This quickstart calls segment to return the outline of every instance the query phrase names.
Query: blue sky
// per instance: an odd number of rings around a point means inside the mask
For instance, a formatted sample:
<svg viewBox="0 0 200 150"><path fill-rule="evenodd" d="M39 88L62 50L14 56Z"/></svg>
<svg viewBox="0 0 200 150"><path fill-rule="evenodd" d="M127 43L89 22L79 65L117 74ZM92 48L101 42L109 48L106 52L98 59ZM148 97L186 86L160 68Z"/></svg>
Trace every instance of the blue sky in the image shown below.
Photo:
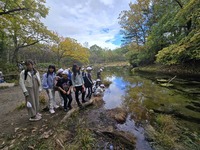
<svg viewBox="0 0 200 150"><path fill-rule="evenodd" d="M128 4L134 0L46 0L46 6L50 9L47 17L42 20L47 27L51 30L56 31L60 35L66 37L70 37L76 39L79 43L84 44L82 43L88 42L90 46L97 44L103 48L107 48L114 49L120 46L122 37L119 33L120 29L120 25L118 23L119 20L117 19L121 11L130 9Z"/></svg>

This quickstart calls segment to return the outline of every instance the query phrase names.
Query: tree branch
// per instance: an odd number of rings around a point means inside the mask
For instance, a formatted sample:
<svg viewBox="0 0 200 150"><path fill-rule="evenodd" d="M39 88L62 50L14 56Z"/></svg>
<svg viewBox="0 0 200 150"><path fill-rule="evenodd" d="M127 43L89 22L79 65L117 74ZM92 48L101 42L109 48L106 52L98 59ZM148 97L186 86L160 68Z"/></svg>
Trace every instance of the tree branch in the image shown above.
<svg viewBox="0 0 200 150"><path fill-rule="evenodd" d="M11 13L19 11L27 10L28 12L28 8L17 8L15 9L14 9L6 11L0 12L0 15L10 14Z"/></svg>
<svg viewBox="0 0 200 150"><path fill-rule="evenodd" d="M34 42L26 45L22 45L17 48L24 48L35 44L39 42L39 40L38 40Z"/></svg>
<svg viewBox="0 0 200 150"><path fill-rule="evenodd" d="M182 9L183 7L183 6L179 0L175 0Z"/></svg>

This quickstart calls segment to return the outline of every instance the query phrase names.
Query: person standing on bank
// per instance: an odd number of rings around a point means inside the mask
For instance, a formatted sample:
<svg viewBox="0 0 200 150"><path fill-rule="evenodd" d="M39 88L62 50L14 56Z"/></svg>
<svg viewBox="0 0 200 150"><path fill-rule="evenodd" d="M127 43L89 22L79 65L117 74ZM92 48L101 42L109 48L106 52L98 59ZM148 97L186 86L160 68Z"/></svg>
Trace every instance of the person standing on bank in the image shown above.
<svg viewBox="0 0 200 150"><path fill-rule="evenodd" d="M104 69L99 69L99 71L97 73L97 79L103 80L101 78L101 73L103 70Z"/></svg>
<svg viewBox="0 0 200 150"><path fill-rule="evenodd" d="M44 90L45 89L47 93L49 100L49 112L52 114L56 113L55 112L54 108L58 108L59 107L56 103L55 98L55 92L54 83L54 79L56 76L56 69L54 65L49 65L47 73L43 74L42 81L42 85Z"/></svg>
<svg viewBox="0 0 200 150"><path fill-rule="evenodd" d="M59 69L58 69L56 77L54 79L54 88L57 92L58 90L58 92L60 99L60 106L63 107L64 107L64 100L61 94L61 92L57 86L56 86L58 81L61 79L62 79L62 72L65 71L61 68Z"/></svg>
<svg viewBox="0 0 200 150"><path fill-rule="evenodd" d="M41 119L42 117L42 116L39 112L39 92L43 91L42 90L41 82L40 77L40 75L38 71L34 68L34 64L32 60L31 61L30 59L25 62L26 69L22 71L21 70L20 76L19 83L22 89L23 93L25 97L27 109L28 110L28 114L30 117L29 121L37 121Z"/></svg>
<svg viewBox="0 0 200 150"><path fill-rule="evenodd" d="M86 71L84 78L85 88L86 88L88 92L86 98L88 98L90 101L92 94L92 89L93 83L91 75L91 72L92 68L91 67L87 67L86 69L87 73Z"/></svg>
<svg viewBox="0 0 200 150"><path fill-rule="evenodd" d="M72 77L71 77L72 79L73 89L75 93L75 95L76 101L79 107L81 108L82 106L79 100L79 92L83 93L82 94L82 103L83 103L87 102L85 100L85 90L84 81L82 75L82 73L80 71L80 67L78 65L74 64L72 68Z"/></svg>
<svg viewBox="0 0 200 150"><path fill-rule="evenodd" d="M67 69L63 71L62 74L62 78L59 80L58 81L56 85L59 89L64 100L64 109L66 112L71 109L72 109L71 103L72 101L71 91L72 89L72 82L68 77L69 72Z"/></svg>

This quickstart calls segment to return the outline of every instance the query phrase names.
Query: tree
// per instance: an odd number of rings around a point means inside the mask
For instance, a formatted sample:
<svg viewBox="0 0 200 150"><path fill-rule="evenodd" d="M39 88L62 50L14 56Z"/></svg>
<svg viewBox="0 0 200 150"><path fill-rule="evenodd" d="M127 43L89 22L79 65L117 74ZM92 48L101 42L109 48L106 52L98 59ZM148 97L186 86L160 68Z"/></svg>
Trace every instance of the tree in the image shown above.
<svg viewBox="0 0 200 150"><path fill-rule="evenodd" d="M122 34L123 32L124 36L126 43L134 42L138 44L139 45L144 45L146 42L146 38L148 34L149 27L147 23L148 23L148 17L150 13L150 7L149 9L150 4L150 0L137 0L137 2L135 3L131 3L129 4L130 10L126 10L121 12L119 16L120 21L119 22L123 30L122 29Z"/></svg>
<svg viewBox="0 0 200 150"><path fill-rule="evenodd" d="M14 62L18 61L19 51L22 48L27 47L33 45L42 41L49 41L53 35L44 25L40 20L40 19L45 17L48 13L48 8L45 7L45 0L37 0L39 1L33 0L28 0L24 1L20 0L16 0L18 1L5 3L4 9L5 7L7 11L8 10L13 10L13 7L18 6L21 8L24 7L29 9L26 12L22 11L17 12L13 15L9 13L7 14L9 15L3 15L3 17L1 17L1 22L3 19L3 24L1 24L2 29L12 41L11 45L13 46L13 53L11 61Z"/></svg>
<svg viewBox="0 0 200 150"><path fill-rule="evenodd" d="M10 0L1 0L0 3L0 16L3 15L11 14L20 12L21 11L28 11L31 6L32 5L27 5L27 3L22 3L21 1L17 0L14 1L16 2L10 2Z"/></svg>
<svg viewBox="0 0 200 150"><path fill-rule="evenodd" d="M63 58L69 58L75 60L77 60L82 63L88 63L89 61L89 53L88 49L84 47L80 44L74 39L67 37L69 38L60 37L57 41L52 47L52 51L55 52L57 60L57 63L59 66Z"/></svg>

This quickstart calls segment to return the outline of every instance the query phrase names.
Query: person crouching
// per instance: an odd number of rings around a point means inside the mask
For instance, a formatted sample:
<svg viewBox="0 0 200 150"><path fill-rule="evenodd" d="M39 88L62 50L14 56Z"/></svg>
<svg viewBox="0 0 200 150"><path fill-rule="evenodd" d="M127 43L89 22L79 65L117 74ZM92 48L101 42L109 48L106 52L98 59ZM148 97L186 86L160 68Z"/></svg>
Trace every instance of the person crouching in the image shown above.
<svg viewBox="0 0 200 150"><path fill-rule="evenodd" d="M56 85L59 89L64 100L64 111L66 111L66 112L71 109L72 109L71 103L72 101L71 91L72 89L72 82L68 77L68 75L69 73L67 69L63 71L62 74L62 79L58 80L57 84Z"/></svg>

